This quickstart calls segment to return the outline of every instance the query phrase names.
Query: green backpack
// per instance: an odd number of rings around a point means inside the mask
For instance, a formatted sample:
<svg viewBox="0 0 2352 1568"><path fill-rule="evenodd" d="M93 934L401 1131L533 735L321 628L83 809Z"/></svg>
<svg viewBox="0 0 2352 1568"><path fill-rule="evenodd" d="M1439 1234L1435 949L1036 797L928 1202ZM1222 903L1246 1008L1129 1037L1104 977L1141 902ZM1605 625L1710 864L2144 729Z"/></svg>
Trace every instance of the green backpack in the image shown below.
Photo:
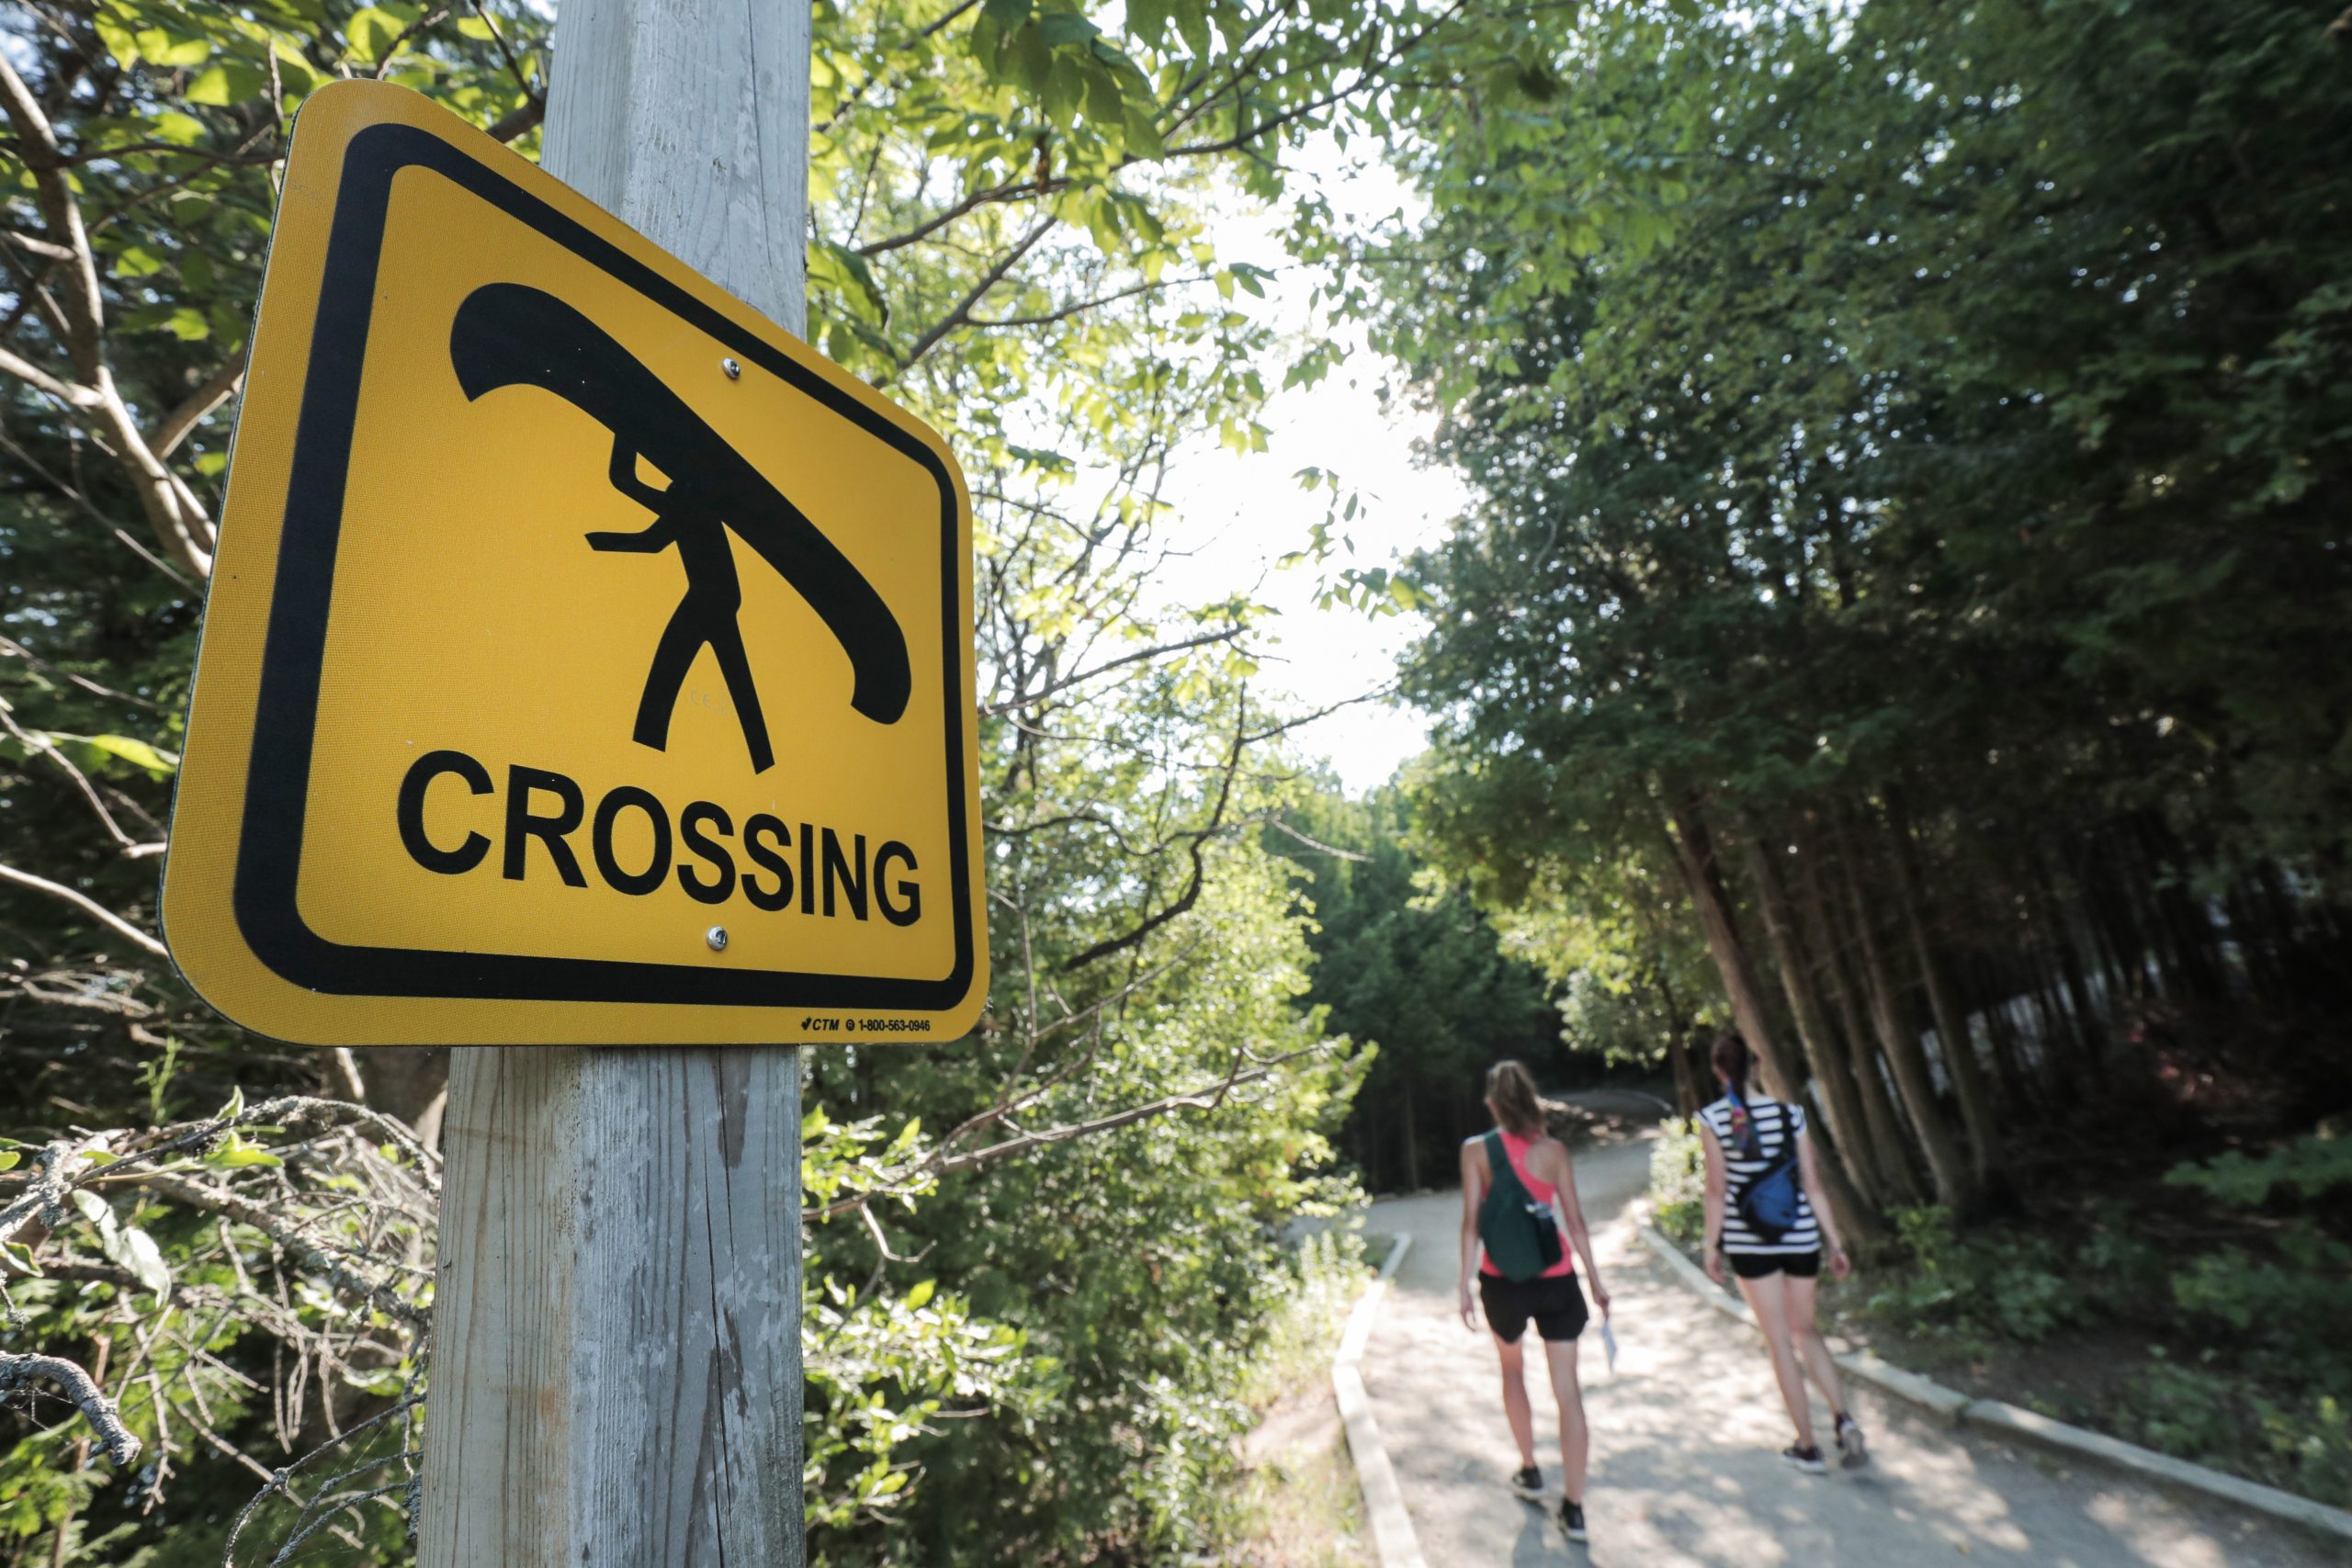
<svg viewBox="0 0 2352 1568"><path fill-rule="evenodd" d="M1478 1233L1487 1258L1506 1279L1519 1283L1534 1279L1557 1263L1563 1255L1561 1240L1550 1203L1537 1201L1520 1179L1498 1132L1488 1132L1484 1139L1493 1178L1478 1211Z"/></svg>

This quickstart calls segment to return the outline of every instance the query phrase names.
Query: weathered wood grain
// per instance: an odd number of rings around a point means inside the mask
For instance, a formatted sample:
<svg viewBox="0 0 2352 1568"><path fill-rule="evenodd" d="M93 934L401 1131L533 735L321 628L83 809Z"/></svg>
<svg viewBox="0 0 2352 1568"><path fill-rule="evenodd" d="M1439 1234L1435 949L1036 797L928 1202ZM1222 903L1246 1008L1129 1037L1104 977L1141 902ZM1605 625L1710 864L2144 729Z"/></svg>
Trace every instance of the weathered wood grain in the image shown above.
<svg viewBox="0 0 2352 1568"><path fill-rule="evenodd" d="M798 1059L787 1049L545 1049L460 1048L453 1057L420 1560L424 1568L556 1568L557 1564L651 1568L800 1564Z"/></svg>
<svg viewBox="0 0 2352 1568"><path fill-rule="evenodd" d="M420 1568L797 1568L802 1562L798 1056L793 1050L474 1048L454 1051L444 1135L447 1153L424 1491ZM804 319L808 9L747 0L565 0L558 28L544 162L551 171L788 328Z"/></svg>
<svg viewBox="0 0 2352 1568"><path fill-rule="evenodd" d="M543 160L545 167L796 333L804 330L807 171L810 61L808 8L762 0L563 0L557 30Z"/></svg>

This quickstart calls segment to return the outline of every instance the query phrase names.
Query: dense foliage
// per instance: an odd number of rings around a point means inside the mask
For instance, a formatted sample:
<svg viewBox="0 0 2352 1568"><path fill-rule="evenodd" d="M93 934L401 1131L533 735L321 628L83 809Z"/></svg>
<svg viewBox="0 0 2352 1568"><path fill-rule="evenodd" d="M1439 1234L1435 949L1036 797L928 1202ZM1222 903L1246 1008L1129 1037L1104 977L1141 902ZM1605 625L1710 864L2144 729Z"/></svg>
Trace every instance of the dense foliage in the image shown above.
<svg viewBox="0 0 2352 1568"><path fill-rule="evenodd" d="M1260 444L1256 413L1273 378L1312 381L1331 360L1314 344L1289 367L1247 309L1272 258L1221 254L1202 217L1209 202L1280 196L1285 152L1318 125L1385 123L1393 69L1442 44L1453 7L1179 0L1129 7L1121 24L1029 0L885 0L816 8L810 336L946 430L970 477L978 513L983 765L997 993L980 1031L921 1060L842 1051L809 1062L809 1502L814 1553L827 1562L1137 1561L1203 1549L1216 1537L1239 1371L1298 1273L1274 1226L1314 1200L1351 1070L1302 992L1308 953L1286 876L1255 835L1295 789L1285 716L1253 687L1259 610L1246 600L1170 604L1154 572L1183 541L1159 491L1180 446ZM244 345L292 111L319 82L368 73L423 91L530 155L563 46L543 6L297 0L22 0L1 10L0 445L0 1045L6 1123L65 1185L0 1176L13 1251L5 1375L22 1391L0 1424L0 1561L215 1562L245 1499L288 1468L236 1556L404 1551L406 1429L381 1452L383 1489L319 1515L334 1456L300 1457L416 1386L402 1318L346 1277L351 1237L291 1248L263 1223L322 1180L311 1133L205 1116L240 1085L331 1093L336 1118L382 1113L435 1143L445 1070L432 1053L299 1054L244 1037L200 1010L170 971L153 931L155 874ZM110 1464L58 1403L57 1365L89 1372L142 1450L137 1471ZM96 1173L105 1156L163 1139L210 1177L202 1193ZM292 1354L331 1322L379 1345L373 1359ZM169 1273L173 1290L135 1289L131 1265ZM285 1161L216 1171L224 1150Z"/></svg>
<svg viewBox="0 0 2352 1568"><path fill-rule="evenodd" d="M2352 608L2345 524L2352 437L2352 177L2330 150L2347 134L2347 39L2308 6L2261 1L2230 7L1878 1L1740 8L1592 6L1548 29L1517 91L1439 102L1412 161L1433 202L1410 287L1385 293L1387 337L1444 415L1439 447L1474 483L1473 512L1408 575L1435 626L1406 680L1442 726L1422 818L1489 902L1600 939L1621 967L1675 976L1702 954L1775 1091L1816 1102L1831 1192L1858 1234L1926 1201L1949 1218L2048 1211L2086 1179L2086 1145L2148 1182L2181 1157L2293 1134L2352 1102L2346 891L2352 688L2329 642ZM2346 1390L2331 1360L2284 1420L2322 1442ZM2283 1246L2238 1266L2310 1269L2320 1254Z"/></svg>
<svg viewBox="0 0 2352 1568"><path fill-rule="evenodd" d="M1482 1104L1485 1070L1496 1060L1515 1057L1528 1064L1544 1089L1570 1088L1579 1059L1563 1046L1560 1016L1540 967L1512 948L1462 889L1436 885L1412 846L1411 811L1405 794L1390 785L1354 802L1329 789L1301 801L1265 841L1301 868L1301 892L1313 909L1311 983L1304 999L1370 1055L1339 1140L1373 1191L1416 1190L1453 1181L1460 1140L1491 1124Z"/></svg>
<svg viewBox="0 0 2352 1568"><path fill-rule="evenodd" d="M1780 7L1737 24L1627 7L1555 40L1583 82L1558 103L1497 104L1431 140L1422 169L1439 212L1417 245L1452 287L1397 293L1390 331L1448 411L1441 446L1477 484L1477 513L1418 570L1437 627L1408 679L1443 724L1442 768L1426 809L1476 877L1508 900L1641 882L1679 893L1650 946L1703 943L1780 1084L1818 1091L1858 1195L1879 1203L1923 1190L1966 1211L1994 1175L2006 1122L2072 1102L2097 1077L2146 1077L2158 1053L2116 1041L2126 1016L2161 1008L2185 1051L2215 1009L2319 1007L2339 998L2346 693L2323 645L2347 605L2343 549L2346 176L2321 150L2342 128L2340 49L2292 5L2145 14L2091 5L1919 6L1886 0L1862 7ZM2233 1041L2236 1082L2318 1111L2346 1093L2344 1041L2330 1029L2288 1076L2255 1031Z"/></svg>

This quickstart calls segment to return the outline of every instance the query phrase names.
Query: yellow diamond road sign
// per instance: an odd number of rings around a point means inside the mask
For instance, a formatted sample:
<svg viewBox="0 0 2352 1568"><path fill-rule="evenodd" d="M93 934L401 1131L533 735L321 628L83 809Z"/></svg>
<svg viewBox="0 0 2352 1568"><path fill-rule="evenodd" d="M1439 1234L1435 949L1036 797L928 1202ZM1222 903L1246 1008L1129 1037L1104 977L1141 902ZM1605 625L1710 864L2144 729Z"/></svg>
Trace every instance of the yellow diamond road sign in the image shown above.
<svg viewBox="0 0 2352 1568"><path fill-rule="evenodd" d="M698 1043L949 1038L971 1026L987 986L977 787L968 496L938 434L577 194L413 92L356 82L324 88L302 110L266 279L194 691L164 889L166 937L190 983L226 1015L264 1033L307 1043Z"/></svg>

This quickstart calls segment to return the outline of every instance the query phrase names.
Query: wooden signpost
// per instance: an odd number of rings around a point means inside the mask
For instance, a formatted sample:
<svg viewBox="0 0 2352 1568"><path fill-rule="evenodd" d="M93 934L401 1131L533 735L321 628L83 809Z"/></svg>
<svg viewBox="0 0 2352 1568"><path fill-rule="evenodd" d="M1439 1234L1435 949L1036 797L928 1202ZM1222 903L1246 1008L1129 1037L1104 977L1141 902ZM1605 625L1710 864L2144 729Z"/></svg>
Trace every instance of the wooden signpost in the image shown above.
<svg viewBox="0 0 2352 1568"><path fill-rule="evenodd" d="M987 990L973 697L969 502L939 436L803 344L809 13L761 0L566 0L559 20L542 170L405 89L355 81L315 94L298 120L240 421L165 871L165 934L190 983L231 1018L268 1034L317 1044L453 1044L419 1558L425 1568L801 1563L799 1043L949 1040L969 1029Z"/></svg>

